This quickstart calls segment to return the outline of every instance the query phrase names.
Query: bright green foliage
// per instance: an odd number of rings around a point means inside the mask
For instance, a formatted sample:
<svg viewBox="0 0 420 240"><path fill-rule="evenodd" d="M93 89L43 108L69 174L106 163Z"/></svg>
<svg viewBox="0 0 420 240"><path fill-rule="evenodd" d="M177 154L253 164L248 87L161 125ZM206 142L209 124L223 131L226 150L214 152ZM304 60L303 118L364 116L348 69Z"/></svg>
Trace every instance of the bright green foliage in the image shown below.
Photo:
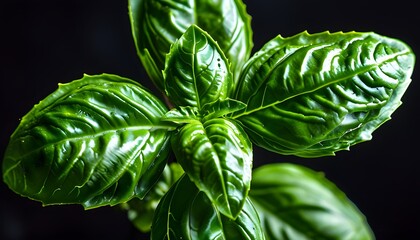
<svg viewBox="0 0 420 240"><path fill-rule="evenodd" d="M162 71L165 66L165 56L169 51L172 44L192 25L196 25L208 32L216 41L230 61L231 65L231 69L237 79L241 69L250 55L253 44L252 40L251 19L245 10L245 6L241 0L133 0L129 0L129 11L131 22L133 37L136 44L138 54L145 68L154 84L162 91L164 91Z"/></svg>
<svg viewBox="0 0 420 240"><path fill-rule="evenodd" d="M323 174L315 172L302 166L286 163L268 164L255 170L253 174L252 189L250 197L258 211L267 239L286 239L301 240L324 239L356 239L361 240L368 239L372 239L373 235L364 217L359 211L335 185L327 180Z"/></svg>
<svg viewBox="0 0 420 240"><path fill-rule="evenodd" d="M134 41L139 57L151 80L164 95L169 107L135 81L109 74L89 76L60 86L25 115L10 139L3 161L3 181L16 193L47 204L81 204L86 208L120 204L138 229L151 232L152 239L339 239L369 240L375 238L362 213L337 187L320 174L293 164L272 164L261 167L253 172L253 144L283 155L290 154L307 158L332 155L353 145L371 139L372 132L388 120L401 103L401 99L409 85L416 58L410 47L401 41L370 32L302 33L286 38L279 35L250 57L252 48L250 19L241 0L129 0L129 13Z"/></svg>
<svg viewBox="0 0 420 240"><path fill-rule="evenodd" d="M152 239L207 239L211 240L216 239L256 239L263 240L264 236L258 216L258 214L253 206L251 201L247 198L240 214L233 220L221 214L204 193L198 189L189 179L185 174L170 190L163 198L157 208L153 222L153 227L151 233Z"/></svg>
<svg viewBox="0 0 420 240"><path fill-rule="evenodd" d="M252 159L252 152L251 143L242 128L234 122L230 120L221 118L216 118L202 123L199 121L188 123L177 131L172 138L172 144L174 151L179 163L199 189L205 192L219 210L225 215L234 218L239 214L246 199L250 186L251 181Z"/></svg>
<svg viewBox="0 0 420 240"><path fill-rule="evenodd" d="M114 205L129 200L135 196L143 196L153 185L163 170L169 151L168 136L168 127L160 125L160 119L167 110L163 103L135 82L113 75L85 76L81 79L67 84L61 84L57 90L34 107L23 119L11 138L3 162L3 179L9 187L18 193L43 202L43 204L81 203L86 209L105 205Z"/></svg>
<svg viewBox="0 0 420 240"><path fill-rule="evenodd" d="M338 150L348 149L350 145L371 139L371 133L384 122L390 119L390 114L401 104L400 100L409 84L414 62L414 56L408 46L401 42L372 33L333 33L325 32L311 35L305 32L289 38L277 37L270 41L249 60L241 76L236 98L248 105L242 112L237 112L236 116L245 127L256 144L280 154L292 154L304 157L315 157L334 154Z"/></svg>
<svg viewBox="0 0 420 240"><path fill-rule="evenodd" d="M205 32L193 24L173 45L168 55L164 72L164 86L166 94L176 106L192 106L201 109L203 105L219 100L223 100L227 98L233 87L233 83L232 74L229 68L229 64L222 51L214 40Z"/></svg>

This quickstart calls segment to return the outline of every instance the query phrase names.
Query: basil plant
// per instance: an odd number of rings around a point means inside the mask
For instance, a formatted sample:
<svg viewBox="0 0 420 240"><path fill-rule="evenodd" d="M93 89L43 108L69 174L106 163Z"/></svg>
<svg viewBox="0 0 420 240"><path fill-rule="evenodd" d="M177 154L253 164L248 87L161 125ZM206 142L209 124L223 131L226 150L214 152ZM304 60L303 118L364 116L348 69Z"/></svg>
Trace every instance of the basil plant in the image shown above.
<svg viewBox="0 0 420 240"><path fill-rule="evenodd" d="M372 132L382 125L401 104L401 98L409 85L416 58L410 47L401 41L371 32L323 32L312 34L305 31L290 37L277 36L251 55L253 46L251 20L241 0L128 0L132 33L138 55L148 75L162 96L156 96L137 81L111 74L85 75L80 79L59 85L57 90L34 106L23 118L11 137L2 164L3 181L16 193L47 205L58 204L80 204L86 209L108 206L117 206L127 212L134 225L142 232L149 232L152 239L375 239L374 235L362 213L338 188L321 174L293 163L275 162L253 169L253 161L260 160L253 156L253 145L281 155L292 155L308 158L329 156L372 138Z"/></svg>

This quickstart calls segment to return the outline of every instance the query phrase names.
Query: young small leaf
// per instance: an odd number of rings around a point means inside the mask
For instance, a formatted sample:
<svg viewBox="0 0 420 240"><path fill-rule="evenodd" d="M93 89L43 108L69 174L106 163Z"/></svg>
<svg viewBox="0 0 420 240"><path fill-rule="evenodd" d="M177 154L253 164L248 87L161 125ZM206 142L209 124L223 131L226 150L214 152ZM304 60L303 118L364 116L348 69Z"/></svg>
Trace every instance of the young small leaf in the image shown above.
<svg viewBox="0 0 420 240"><path fill-rule="evenodd" d="M170 190L163 198L156 209L151 235L151 239L199 239L203 240L226 239L236 239L263 240L265 239L257 213L250 200L247 198L242 209L235 220L233 220L219 213L217 209L204 192L200 191L189 179L185 174Z"/></svg>
<svg viewBox="0 0 420 240"><path fill-rule="evenodd" d="M175 123L177 125L183 124L185 123L194 122L201 119L201 115L196 107L185 106L187 107L179 106L181 107L174 108L169 111L165 115L161 120L163 121Z"/></svg>
<svg viewBox="0 0 420 240"><path fill-rule="evenodd" d="M169 51L171 46L190 26L194 24L206 31L216 40L223 51L232 64L231 71L235 74L234 79L238 78L241 68L249 58L253 45L252 39L251 18L247 13L242 0L227 0L223 1L203 0L198 1L194 0L171 0L167 1L157 0L129 0L129 13L133 36L139 57L149 75L156 86L162 91L164 91L163 78L162 71L165 66L165 56Z"/></svg>
<svg viewBox="0 0 420 240"><path fill-rule="evenodd" d="M14 191L24 196L41 201L44 205L80 203L87 209L105 205L114 205L128 200L135 196L142 197L155 183L163 170L170 149L168 128L160 124L160 119L167 111L164 104L136 82L113 75L104 74L95 76L85 75L82 79L66 84L61 84L55 92L48 96L23 117L20 124L11 137L3 162L3 180Z"/></svg>
<svg viewBox="0 0 420 240"><path fill-rule="evenodd" d="M235 218L240 212L248 194L251 179L252 161L252 149L251 144L245 133L241 127L233 121L219 118L221 119L211 119L203 124L199 121L188 123L172 136L172 146L179 164L183 167L184 170L199 189L205 192L221 213L231 218Z"/></svg>
<svg viewBox="0 0 420 240"><path fill-rule="evenodd" d="M163 74L165 91L171 102L178 106L189 106L196 107L200 109L204 104L218 100L227 98L233 87L233 83L232 74L229 69L229 64L222 51L214 40L205 32L193 24L181 37L180 39L175 42L167 56L165 68Z"/></svg>
<svg viewBox="0 0 420 240"><path fill-rule="evenodd" d="M407 45L397 40L371 33L332 33L326 32L311 35L305 32L289 38L275 37L251 58L244 69L236 95L237 99L247 104L247 109L235 113L254 143L269 150L283 154L292 154L304 157L315 157L334 154L337 150L346 150L350 146L360 142L370 140L372 132L389 119L391 115L401 103L400 100L409 84L414 65L415 56Z"/></svg>
<svg viewBox="0 0 420 240"><path fill-rule="evenodd" d="M344 239L373 240L374 236L365 218L357 208L334 184L329 181L321 174L304 167L292 164L268 164L256 169L253 174L252 189L249 196L258 212L267 239L278 240L286 239L301 240L324 239Z"/></svg>
<svg viewBox="0 0 420 240"><path fill-rule="evenodd" d="M227 115L243 109L247 106L243 103L234 99L226 98L228 99L219 99L214 102L205 104L201 110L201 113L203 117L203 121L205 121L214 118L225 116Z"/></svg>

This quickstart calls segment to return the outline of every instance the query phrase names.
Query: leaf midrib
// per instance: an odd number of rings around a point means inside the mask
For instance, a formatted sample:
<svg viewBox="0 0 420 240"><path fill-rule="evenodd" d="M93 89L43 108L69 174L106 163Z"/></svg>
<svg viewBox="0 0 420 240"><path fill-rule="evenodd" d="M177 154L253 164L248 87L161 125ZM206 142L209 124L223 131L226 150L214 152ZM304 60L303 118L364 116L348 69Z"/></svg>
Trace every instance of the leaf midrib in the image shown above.
<svg viewBox="0 0 420 240"><path fill-rule="evenodd" d="M380 62L361 68L361 69L365 71L355 71L352 75L341 78L339 78L333 81L330 81L326 84L321 85L316 88L305 91L283 99L280 101L276 101L270 104L265 105L261 105L261 107L252 109L249 111L245 111L237 115L233 116L234 119L236 119L246 115L249 115L255 112L269 108L286 101L295 97L296 97L313 92L326 87L348 79L361 74L362 73L372 71L370 70L375 69L382 65L399 57L402 56L410 54L410 53L407 49L407 51L396 53L391 55L387 55L387 57L383 57ZM265 80L261 82L266 82Z"/></svg>

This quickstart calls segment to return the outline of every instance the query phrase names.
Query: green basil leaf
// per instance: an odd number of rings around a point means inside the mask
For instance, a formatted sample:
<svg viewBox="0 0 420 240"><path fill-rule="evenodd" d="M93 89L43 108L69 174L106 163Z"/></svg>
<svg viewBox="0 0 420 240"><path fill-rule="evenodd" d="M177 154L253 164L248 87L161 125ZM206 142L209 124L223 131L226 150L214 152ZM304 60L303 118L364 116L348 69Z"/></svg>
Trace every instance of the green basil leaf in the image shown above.
<svg viewBox="0 0 420 240"><path fill-rule="evenodd" d="M316 172L305 167L292 164L284 164L269 164L258 168L253 172L252 189L249 196L258 212L267 239L280 240L285 239L301 240L324 239L352 239L365 240L374 239L374 236L364 216L350 200L335 185L325 178L323 174Z"/></svg>
<svg viewBox="0 0 420 240"><path fill-rule="evenodd" d="M178 180L184 173L182 168L179 164L175 163L171 163L165 166L164 170L158 181L143 199L134 198L129 201L125 203L120 204L120 207L126 212L129 219L133 224L136 228L143 232L148 232L151 230L153 217L157 206L162 198L169 190L171 186L175 184Z"/></svg>
<svg viewBox="0 0 420 240"><path fill-rule="evenodd" d="M234 99L226 98L228 99L219 99L214 102L205 104L201 110L201 114L205 117L203 117L203 121L214 118L225 116L234 112L244 109L247 105L243 103Z"/></svg>
<svg viewBox="0 0 420 240"><path fill-rule="evenodd" d="M189 106L185 107L181 106L172 109L168 112L165 115L161 120L163 121L172 122L176 124L182 124L192 122L194 122L201 119L201 115L196 107L191 107Z"/></svg>
<svg viewBox="0 0 420 240"><path fill-rule="evenodd" d="M199 121L188 123L176 132L171 139L173 148L178 162L196 185L201 190L205 192L221 213L231 218L235 218L240 212L244 203L249 190L251 180L252 168L252 147L250 142L242 128L237 124L229 119L211 119L203 124Z"/></svg>
<svg viewBox="0 0 420 240"><path fill-rule="evenodd" d="M305 32L289 38L275 37L250 59L243 71L237 93L237 99L247 104L247 108L236 113L235 117L242 123L254 143L269 150L282 154L292 154L304 157L315 157L334 154L337 150L348 150L351 145L371 139L373 131L390 118L390 116L401 104L400 100L409 84L415 61L415 56L409 47L401 41L378 35L374 33L341 32L333 33L325 32L311 35Z"/></svg>
<svg viewBox="0 0 420 240"><path fill-rule="evenodd" d="M257 213L254 208L251 201L247 198L243 207L237 218L233 220L225 216L220 214L205 193L199 190L189 179L185 174L170 190L162 199L157 208L153 222L153 227L151 233L151 239L199 239L203 240L226 239L250 239L261 240L265 239Z"/></svg>
<svg viewBox="0 0 420 240"><path fill-rule="evenodd" d="M171 46L191 25L195 24L209 33L217 42L227 57L231 62L231 70L235 75L236 80L243 65L250 56L253 45L252 39L251 18L247 13L245 6L241 0L228 0L224 1L202 0L198 1L194 0L129 0L129 13L133 36L139 57L149 75L156 86L162 91L164 91L163 78L161 71L165 68L165 56L169 51Z"/></svg>
<svg viewBox="0 0 420 240"><path fill-rule="evenodd" d="M135 81L113 75L104 74L95 76L86 75L81 79L65 84L60 84L58 89L39 103L24 117L11 137L3 162L3 181L14 191L24 196L40 201L45 205L79 203L87 209L105 205L114 205L128 200L135 196L142 197L155 183L163 171L170 148L168 128L160 123L160 119L167 111L165 105Z"/></svg>
<svg viewBox="0 0 420 240"><path fill-rule="evenodd" d="M215 101L218 99L225 99L229 94L233 87L232 75L229 69L229 64L222 51L214 40L205 32L197 26L193 25L181 36L181 38L175 42L167 56L165 69L163 73L164 78L165 92L173 104L180 106L192 106L200 109L204 104Z"/></svg>

